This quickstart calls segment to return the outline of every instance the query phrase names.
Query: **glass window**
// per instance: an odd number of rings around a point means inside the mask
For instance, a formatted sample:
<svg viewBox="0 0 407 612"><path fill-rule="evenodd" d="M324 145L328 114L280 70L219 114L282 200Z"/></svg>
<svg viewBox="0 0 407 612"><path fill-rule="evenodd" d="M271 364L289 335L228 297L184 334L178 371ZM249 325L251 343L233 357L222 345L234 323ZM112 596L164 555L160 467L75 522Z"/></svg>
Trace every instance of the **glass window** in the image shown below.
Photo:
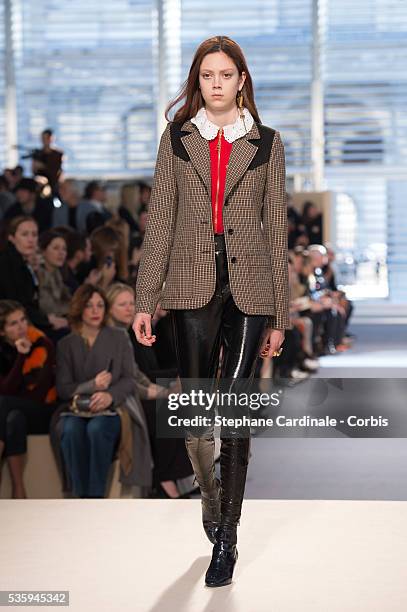
<svg viewBox="0 0 407 612"><path fill-rule="evenodd" d="M13 38L16 68L19 143L28 147L38 146L39 132L48 126L55 130L57 143L66 153L65 171L76 176L143 174L152 172L156 149L155 94L156 88L153 53L153 0L90 0L85 3L75 0L65 3L48 0L16 0L13 4Z"/></svg>

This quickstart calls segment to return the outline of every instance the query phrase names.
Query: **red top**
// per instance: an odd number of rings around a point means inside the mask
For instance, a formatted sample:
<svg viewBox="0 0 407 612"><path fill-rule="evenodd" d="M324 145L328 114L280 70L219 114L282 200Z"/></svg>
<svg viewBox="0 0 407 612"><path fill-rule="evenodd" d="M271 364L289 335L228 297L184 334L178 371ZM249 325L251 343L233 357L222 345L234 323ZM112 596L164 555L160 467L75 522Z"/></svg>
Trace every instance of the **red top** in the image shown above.
<svg viewBox="0 0 407 612"><path fill-rule="evenodd" d="M211 165L211 179L212 211L213 229L214 233L224 233L223 222L223 201L226 177L227 167L233 143L229 143L224 137L222 128L220 128L216 137L209 142Z"/></svg>

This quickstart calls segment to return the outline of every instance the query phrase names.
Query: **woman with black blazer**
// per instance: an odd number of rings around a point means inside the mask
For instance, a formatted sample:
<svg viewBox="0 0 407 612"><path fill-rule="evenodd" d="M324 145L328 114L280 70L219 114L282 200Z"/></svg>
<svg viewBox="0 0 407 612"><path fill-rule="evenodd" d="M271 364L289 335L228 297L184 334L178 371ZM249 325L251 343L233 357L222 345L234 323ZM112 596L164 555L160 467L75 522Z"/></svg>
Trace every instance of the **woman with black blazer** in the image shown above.
<svg viewBox="0 0 407 612"><path fill-rule="evenodd" d="M281 351L285 330L290 328L288 290L287 222L284 148L279 132L261 124L254 100L252 80L242 50L235 42L224 36L217 36L204 41L197 50L181 94L168 107L166 117L173 106L184 100L163 133L159 148L141 261L137 279L134 329L138 341L150 347L156 339L151 332L151 318L159 301L161 307L170 311L177 348L178 368L184 390L188 389L188 378L215 380L217 374L220 350L223 346L221 380L227 380L227 392L236 392L244 381L253 377L258 355L272 357ZM240 518L250 449L250 427L221 428L221 484L215 477L213 427L187 431L186 445L201 490L203 523L207 536L214 545L211 562L205 577L205 585L215 587L230 584L237 556L237 527Z"/></svg>
<svg viewBox="0 0 407 612"><path fill-rule="evenodd" d="M23 305L32 324L47 333L51 330L51 325L47 315L41 309L39 305L39 280L32 262L36 256L38 247L38 223L30 216L18 216L11 220L7 229L8 242L4 251L0 253L0 299L13 300Z"/></svg>

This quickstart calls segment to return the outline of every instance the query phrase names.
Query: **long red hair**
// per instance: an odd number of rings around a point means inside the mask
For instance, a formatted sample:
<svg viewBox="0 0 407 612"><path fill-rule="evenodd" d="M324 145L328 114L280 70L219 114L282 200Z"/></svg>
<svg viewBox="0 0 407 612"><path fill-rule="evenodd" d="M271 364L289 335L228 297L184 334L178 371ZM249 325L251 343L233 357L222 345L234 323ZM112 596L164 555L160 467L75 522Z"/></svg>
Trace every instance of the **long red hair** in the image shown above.
<svg viewBox="0 0 407 612"><path fill-rule="evenodd" d="M168 104L165 113L165 118L170 122L169 115L170 110L185 98L185 102L176 112L173 120L177 122L183 122L194 116L205 103L199 88L199 72L202 61L207 54L222 51L230 57L236 66L240 75L245 71L246 77L242 90L243 98L243 104L250 112L255 120L261 124L261 121L254 100L253 84L246 60L240 46L234 41L226 36L216 36L205 40L200 44L195 53L188 76L181 88L179 95Z"/></svg>

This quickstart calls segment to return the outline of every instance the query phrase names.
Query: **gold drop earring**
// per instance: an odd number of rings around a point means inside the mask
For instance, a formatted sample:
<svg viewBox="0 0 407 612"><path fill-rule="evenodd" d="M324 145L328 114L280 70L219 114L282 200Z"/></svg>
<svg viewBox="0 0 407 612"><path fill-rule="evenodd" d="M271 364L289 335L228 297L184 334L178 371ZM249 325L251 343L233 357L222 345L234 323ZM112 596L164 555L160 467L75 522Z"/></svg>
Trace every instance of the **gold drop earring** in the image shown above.
<svg viewBox="0 0 407 612"><path fill-rule="evenodd" d="M238 91L237 99L238 107L240 115L243 119L243 95L241 90Z"/></svg>
<svg viewBox="0 0 407 612"><path fill-rule="evenodd" d="M243 107L243 95L242 90L239 90L238 92L237 99L239 114L243 122L246 134L247 134L247 130L244 116Z"/></svg>

